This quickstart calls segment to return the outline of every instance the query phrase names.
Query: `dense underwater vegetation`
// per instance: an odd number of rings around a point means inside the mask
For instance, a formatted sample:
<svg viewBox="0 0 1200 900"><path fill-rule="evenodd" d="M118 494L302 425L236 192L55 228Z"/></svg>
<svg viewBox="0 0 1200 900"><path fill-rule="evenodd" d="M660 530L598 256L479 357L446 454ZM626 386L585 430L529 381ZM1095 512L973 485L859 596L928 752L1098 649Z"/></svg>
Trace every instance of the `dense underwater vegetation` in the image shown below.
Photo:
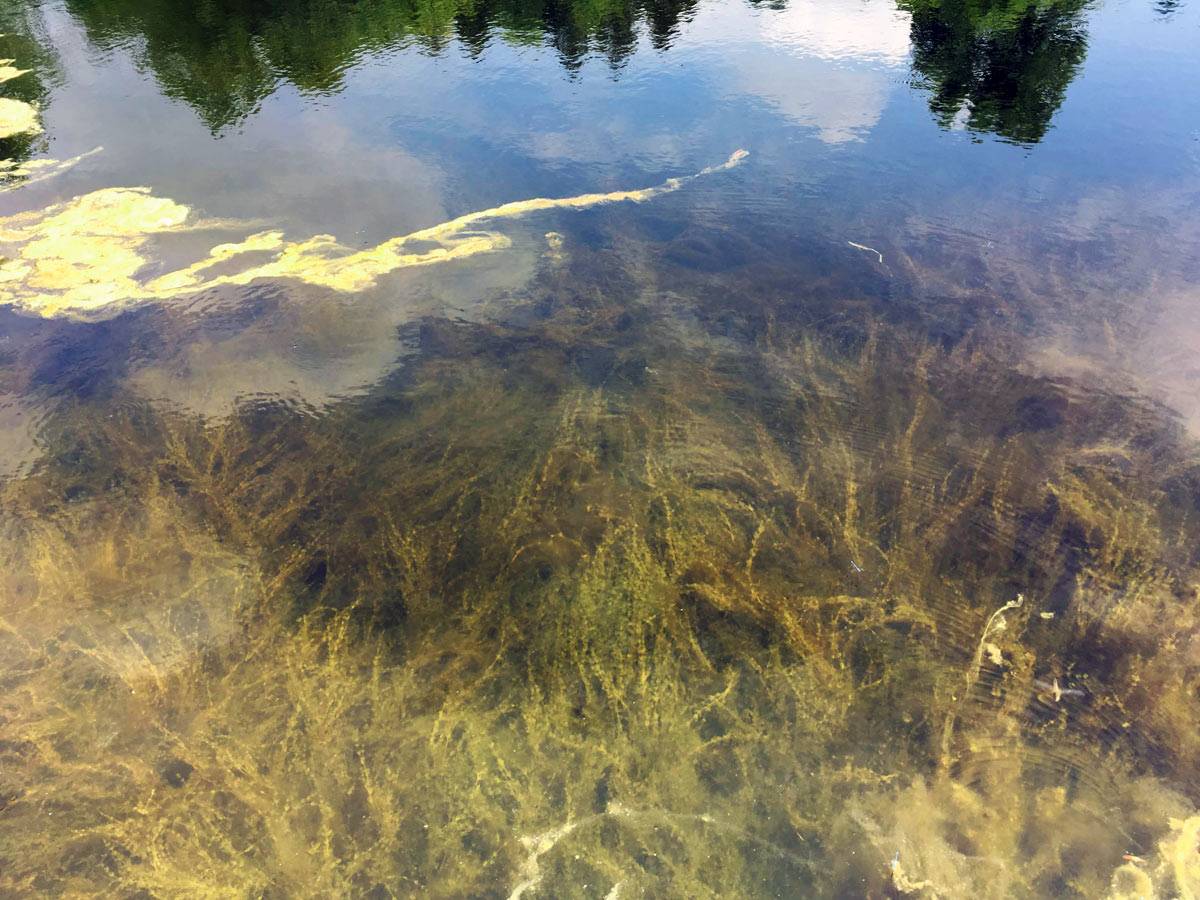
<svg viewBox="0 0 1200 900"><path fill-rule="evenodd" d="M7 9L0 48L17 70L0 92L36 117L5 134L0 254L0 680L0 894L16 897L225 898L1200 897L1200 410L1196 362L1200 155L1189 141L1199 98L1161 79L1198 74L1187 54L1195 9L1058 2L801 4L286 2L70 0Z"/></svg>

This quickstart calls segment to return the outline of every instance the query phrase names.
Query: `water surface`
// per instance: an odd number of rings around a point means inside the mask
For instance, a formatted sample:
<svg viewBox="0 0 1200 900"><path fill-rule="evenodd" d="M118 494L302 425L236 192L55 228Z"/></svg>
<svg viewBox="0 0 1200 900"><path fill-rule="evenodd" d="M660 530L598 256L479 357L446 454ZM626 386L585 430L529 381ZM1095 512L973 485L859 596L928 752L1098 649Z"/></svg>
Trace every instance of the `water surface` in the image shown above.
<svg viewBox="0 0 1200 900"><path fill-rule="evenodd" d="M0 895L18 897L223 898L1200 897L1200 95L1200 11L1184 2L825 0L676 2L12 0L0 14L0 248Z"/></svg>

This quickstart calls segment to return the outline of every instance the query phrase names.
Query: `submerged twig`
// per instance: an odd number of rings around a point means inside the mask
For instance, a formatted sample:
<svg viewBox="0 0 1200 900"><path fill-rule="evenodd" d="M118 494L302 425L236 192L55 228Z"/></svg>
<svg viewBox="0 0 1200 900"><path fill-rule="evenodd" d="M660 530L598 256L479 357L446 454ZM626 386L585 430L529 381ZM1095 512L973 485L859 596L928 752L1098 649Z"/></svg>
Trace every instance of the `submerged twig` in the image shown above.
<svg viewBox="0 0 1200 900"><path fill-rule="evenodd" d="M1039 692L1053 694L1055 702L1059 701L1064 697L1076 697L1081 698L1086 696L1086 692L1079 689L1061 687L1057 678L1054 678L1052 682L1048 682L1038 679L1033 680L1033 685Z"/></svg>
<svg viewBox="0 0 1200 900"><path fill-rule="evenodd" d="M851 246L866 251L871 252L877 255L880 264L884 264L882 253L874 248L851 241L846 242Z"/></svg>
<svg viewBox="0 0 1200 900"><path fill-rule="evenodd" d="M1018 609L1024 604L1024 595L1018 593L1016 599L1008 602L999 608L989 617L982 634L970 669L967 674L967 692L969 693L978 679L978 675L981 668L987 640L995 627L997 618L1010 609Z"/></svg>
<svg viewBox="0 0 1200 900"><path fill-rule="evenodd" d="M1019 593L1014 600L1009 601L994 611L986 622L970 667L966 674L966 689L963 697L968 698L976 683L983 663L984 654L987 650L988 638L994 631L1004 627L1003 614L1008 610L1020 608L1024 603L1024 595ZM942 750L942 767L949 766L950 743L954 726L956 705L948 713L943 731Z"/></svg>
<svg viewBox="0 0 1200 900"><path fill-rule="evenodd" d="M872 253L876 255L879 263L891 278L892 272L885 262L882 253L876 249L868 246L851 241L846 241L849 245L855 248Z"/></svg>

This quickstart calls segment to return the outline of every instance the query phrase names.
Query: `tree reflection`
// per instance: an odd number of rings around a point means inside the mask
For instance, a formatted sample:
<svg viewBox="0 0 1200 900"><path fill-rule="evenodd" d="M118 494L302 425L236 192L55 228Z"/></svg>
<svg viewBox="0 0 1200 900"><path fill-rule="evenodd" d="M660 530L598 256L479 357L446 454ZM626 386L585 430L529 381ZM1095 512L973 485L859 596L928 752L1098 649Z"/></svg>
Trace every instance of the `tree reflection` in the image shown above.
<svg viewBox="0 0 1200 900"><path fill-rule="evenodd" d="M645 33L656 48L665 49L697 0L375 0L332 2L328 0L206 0L196 3L168 0L69 0L68 8L83 23L91 39L103 47L131 45L140 64L153 72L167 93L192 105L214 132L244 120L283 79L310 93L340 91L343 71L363 54L395 46L415 46L427 52L441 52L456 38L469 53L478 54L492 41L553 46L565 67L576 70L589 54L601 53L616 69L635 51L639 33Z"/></svg>
<svg viewBox="0 0 1200 900"><path fill-rule="evenodd" d="M244 120L284 80L307 92L324 93L341 90L343 72L363 54L407 45L429 53L441 53L454 42L471 56L481 54L491 42L553 47L566 69L576 71L590 55L600 55L618 70L633 53L641 36L663 51L696 8L696 0L262 0L67 0L69 8L100 47L128 46L141 66L153 72L167 94L194 106L214 133ZM1086 0L896 0L910 14L914 72L931 92L930 106L941 125L992 133L1016 143L1034 143L1044 136L1087 50L1082 13ZM783 10L788 0L749 0L764 10ZM1178 0L1157 0L1160 10L1167 14Z"/></svg>
<svg viewBox="0 0 1200 900"><path fill-rule="evenodd" d="M901 7L912 13L913 68L931 91L930 108L941 125L990 132L1016 143L1035 143L1043 138L1086 54L1087 43L1082 16L1085 0L898 0Z"/></svg>
<svg viewBox="0 0 1200 900"><path fill-rule="evenodd" d="M51 43L37 26L36 19L25 2L0 3L0 59L12 61L11 66L23 73L0 81L0 97L30 104L40 110L48 103L50 94L44 78L54 75L57 65L53 52L47 49ZM46 145L45 136L39 132L24 132L0 137L0 160L24 161Z"/></svg>

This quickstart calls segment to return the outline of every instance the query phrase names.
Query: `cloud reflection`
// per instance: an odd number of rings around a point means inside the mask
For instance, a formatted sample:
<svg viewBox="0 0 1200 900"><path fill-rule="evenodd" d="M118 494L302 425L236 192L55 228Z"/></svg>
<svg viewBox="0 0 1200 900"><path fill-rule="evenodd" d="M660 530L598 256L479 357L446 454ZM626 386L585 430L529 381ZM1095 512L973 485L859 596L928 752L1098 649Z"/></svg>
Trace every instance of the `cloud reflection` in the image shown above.
<svg viewBox="0 0 1200 900"><path fill-rule="evenodd" d="M744 52L728 55L737 65L729 81L735 92L752 95L768 103L796 124L815 129L820 140L835 144L859 139L879 121L896 80L892 70L905 68L908 62L910 17L889 3L824 3L806 0L778 9L768 9L749 19L726 7L714 9L694 26L702 41L727 42L732 33Z"/></svg>

